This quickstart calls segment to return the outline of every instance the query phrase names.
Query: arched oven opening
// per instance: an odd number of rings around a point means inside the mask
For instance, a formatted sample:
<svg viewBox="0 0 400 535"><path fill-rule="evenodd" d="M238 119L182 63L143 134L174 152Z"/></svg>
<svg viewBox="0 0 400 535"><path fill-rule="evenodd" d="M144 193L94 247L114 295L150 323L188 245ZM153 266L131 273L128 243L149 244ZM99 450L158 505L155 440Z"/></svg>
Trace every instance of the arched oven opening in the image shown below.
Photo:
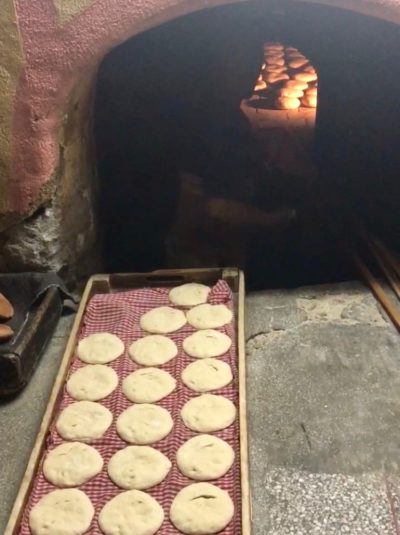
<svg viewBox="0 0 400 535"><path fill-rule="evenodd" d="M104 240L104 263L107 271L144 271L167 266L181 267L237 264L245 268L251 287L291 286L344 280L353 276L352 270L342 256L323 222L327 204L330 210L325 216L340 222L348 209L392 243L399 235L398 219L400 154L396 147L400 132L400 110L397 90L400 80L400 39L398 27L351 12L305 3L288 4L283 8L273 8L250 2L220 7L186 15L134 37L113 49L101 63L97 78L94 115L94 130L99 186L99 218Z"/></svg>

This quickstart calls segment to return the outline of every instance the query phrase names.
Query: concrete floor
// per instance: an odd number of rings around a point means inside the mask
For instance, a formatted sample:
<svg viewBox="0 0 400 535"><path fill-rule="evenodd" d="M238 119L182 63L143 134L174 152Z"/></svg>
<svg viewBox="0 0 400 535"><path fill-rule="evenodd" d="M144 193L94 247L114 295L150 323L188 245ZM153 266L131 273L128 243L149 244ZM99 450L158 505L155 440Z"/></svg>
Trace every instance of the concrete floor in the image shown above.
<svg viewBox="0 0 400 535"><path fill-rule="evenodd" d="M304 535L325 534L400 535L400 491L400 350L398 334L382 314L366 289L355 283L286 291L268 291L247 295L247 334L249 428L254 527L253 535ZM56 373L72 318L62 319L34 377L20 397L0 405L0 534L3 532Z"/></svg>

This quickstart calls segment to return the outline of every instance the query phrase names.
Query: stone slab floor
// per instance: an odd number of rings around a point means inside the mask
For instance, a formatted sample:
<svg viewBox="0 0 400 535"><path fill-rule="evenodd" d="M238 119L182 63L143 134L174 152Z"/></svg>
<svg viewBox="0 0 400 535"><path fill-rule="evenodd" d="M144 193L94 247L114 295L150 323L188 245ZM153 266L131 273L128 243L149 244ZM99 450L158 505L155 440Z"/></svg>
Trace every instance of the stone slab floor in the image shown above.
<svg viewBox="0 0 400 535"><path fill-rule="evenodd" d="M367 290L357 283L284 291L267 291L248 295L246 308L249 424L254 535L308 535L325 534L400 535L400 350L398 334L384 316ZM30 384L18 398L0 404L0 534L4 528L38 428L66 341L72 318L64 317Z"/></svg>

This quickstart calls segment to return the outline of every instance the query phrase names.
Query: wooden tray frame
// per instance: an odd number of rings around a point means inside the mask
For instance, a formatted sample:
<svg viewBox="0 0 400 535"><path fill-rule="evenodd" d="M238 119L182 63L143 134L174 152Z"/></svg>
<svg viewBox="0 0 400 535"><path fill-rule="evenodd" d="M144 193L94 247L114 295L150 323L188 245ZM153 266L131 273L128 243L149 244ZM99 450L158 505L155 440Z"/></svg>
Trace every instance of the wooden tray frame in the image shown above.
<svg viewBox="0 0 400 535"><path fill-rule="evenodd" d="M208 268L204 269L189 269L161 270L148 273L136 273L104 275L95 275L90 278L85 288L52 391L32 451L25 473L22 479L4 535L18 535L22 518L43 452L46 446L46 440L50 426L58 408L58 401L72 360L74 356L77 340L77 336L81 328L87 304L93 295L101 293L112 293L147 286L164 286L169 287L187 282L196 282L213 285L220 279L225 280L234 293L237 322L236 327L239 382L239 415L240 437L242 513L241 518L241 534L234 535L251 535L251 503L249 477L247 424L246 397L246 376L244 318L245 285L243 272L235 268Z"/></svg>

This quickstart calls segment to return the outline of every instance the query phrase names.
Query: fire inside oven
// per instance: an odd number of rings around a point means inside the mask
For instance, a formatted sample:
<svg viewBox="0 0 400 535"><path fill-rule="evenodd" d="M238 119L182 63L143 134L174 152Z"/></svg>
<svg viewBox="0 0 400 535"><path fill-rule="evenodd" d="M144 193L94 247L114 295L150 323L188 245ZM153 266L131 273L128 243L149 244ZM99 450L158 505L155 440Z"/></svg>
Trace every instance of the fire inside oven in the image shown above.
<svg viewBox="0 0 400 535"><path fill-rule="evenodd" d="M103 229L106 271L146 271L156 268L237 265L245 268L250 284L268 280L268 286L295 285L342 280L352 276L347 265L339 257L331 237L321 223L321 195L330 200L338 196L334 216L341 220L342 199L381 228L396 227L383 221L381 215L394 223L396 188L392 179L400 167L399 155L392 140L400 128L392 104L397 98L392 84L400 63L392 63L390 74L383 61L388 48L397 58L399 34L392 27L354 13L301 3L280 10L251 2L210 9L186 15L134 37L113 49L103 60L98 73L94 116L99 186L99 219ZM377 187L378 175L388 186L385 191ZM383 105L379 95L383 90L388 103ZM379 87L372 84L379 76Z"/></svg>

